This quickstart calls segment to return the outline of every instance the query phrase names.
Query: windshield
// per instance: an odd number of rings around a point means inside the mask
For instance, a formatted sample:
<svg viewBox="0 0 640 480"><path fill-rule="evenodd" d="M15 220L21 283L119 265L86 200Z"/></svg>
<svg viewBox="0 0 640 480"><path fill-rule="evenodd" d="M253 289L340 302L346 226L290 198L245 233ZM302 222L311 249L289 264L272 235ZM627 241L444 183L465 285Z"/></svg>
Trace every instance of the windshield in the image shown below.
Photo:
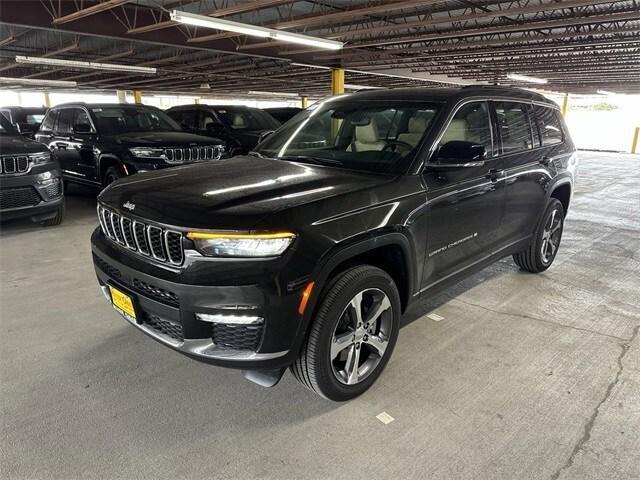
<svg viewBox="0 0 640 480"><path fill-rule="evenodd" d="M98 131L103 134L113 134L133 132L174 131L181 131L179 125L175 122L166 114L159 110L149 108L117 107L90 108L96 121Z"/></svg>
<svg viewBox="0 0 640 480"><path fill-rule="evenodd" d="M35 109L31 110L25 110L25 122L30 125L40 125L45 117L46 111L41 109Z"/></svg>
<svg viewBox="0 0 640 480"><path fill-rule="evenodd" d="M277 129L280 124L267 113L257 109L232 109L220 108L215 110L219 117L233 130L270 130Z"/></svg>
<svg viewBox="0 0 640 480"><path fill-rule="evenodd" d="M439 107L432 103L392 101L356 101L346 98L325 101L301 113L260 144L256 151L260 155L287 160L328 165L371 172L396 174L405 172L411 163L422 139L429 130Z"/></svg>
<svg viewBox="0 0 640 480"><path fill-rule="evenodd" d="M18 135L18 133L11 124L4 116L5 115L0 114L0 135Z"/></svg>

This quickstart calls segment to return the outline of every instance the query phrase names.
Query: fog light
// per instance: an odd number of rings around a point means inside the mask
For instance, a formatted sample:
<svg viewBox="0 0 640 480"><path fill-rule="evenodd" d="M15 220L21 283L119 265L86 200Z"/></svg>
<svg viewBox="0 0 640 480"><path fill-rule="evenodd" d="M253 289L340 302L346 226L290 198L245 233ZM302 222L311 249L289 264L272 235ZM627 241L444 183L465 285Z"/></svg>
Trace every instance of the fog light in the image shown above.
<svg viewBox="0 0 640 480"><path fill-rule="evenodd" d="M261 324L265 321L262 317L254 316L231 315L225 314L212 314L196 313L196 317L198 320L212 323L233 324L240 325L252 325Z"/></svg>
<svg viewBox="0 0 640 480"><path fill-rule="evenodd" d="M37 176L37 180L38 184L43 185L48 185L53 184L58 182L59 180L58 178L53 176L54 175L50 172L45 172Z"/></svg>

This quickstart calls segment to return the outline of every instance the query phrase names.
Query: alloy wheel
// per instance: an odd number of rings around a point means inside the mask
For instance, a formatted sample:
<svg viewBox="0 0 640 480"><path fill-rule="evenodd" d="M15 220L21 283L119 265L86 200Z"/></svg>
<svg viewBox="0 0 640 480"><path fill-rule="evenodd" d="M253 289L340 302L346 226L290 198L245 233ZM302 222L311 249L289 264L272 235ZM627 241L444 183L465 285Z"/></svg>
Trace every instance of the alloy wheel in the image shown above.
<svg viewBox="0 0 640 480"><path fill-rule="evenodd" d="M393 322L393 311L391 303L386 293L376 288L370 288L357 293L344 309L334 331L332 341L330 354L333 373L338 381L347 385L355 385L367 378L379 365L389 344Z"/></svg>
<svg viewBox="0 0 640 480"><path fill-rule="evenodd" d="M542 261L546 264L550 263L553 259L559 246L562 223L562 218L558 211L554 209L545 225L542 236L541 251Z"/></svg>

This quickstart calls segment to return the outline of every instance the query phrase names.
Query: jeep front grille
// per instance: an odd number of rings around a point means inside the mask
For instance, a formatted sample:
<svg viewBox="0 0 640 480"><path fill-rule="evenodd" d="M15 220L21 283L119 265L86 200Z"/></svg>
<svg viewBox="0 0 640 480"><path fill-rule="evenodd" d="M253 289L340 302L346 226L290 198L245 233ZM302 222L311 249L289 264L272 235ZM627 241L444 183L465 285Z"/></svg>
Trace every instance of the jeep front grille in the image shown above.
<svg viewBox="0 0 640 480"><path fill-rule="evenodd" d="M102 206L98 204L98 216L102 231L110 240L119 245L143 256L152 258L160 262L175 265L182 265L184 258L184 252L182 244L182 233L162 228L158 226L132 219Z"/></svg>
<svg viewBox="0 0 640 480"><path fill-rule="evenodd" d="M210 160L219 160L223 154L224 147L220 145L212 145L210 146L178 147L174 148L166 148L164 151L165 158L167 162L177 164Z"/></svg>
<svg viewBox="0 0 640 480"><path fill-rule="evenodd" d="M0 174L24 174L29 170L30 164L28 156L2 156L0 159Z"/></svg>

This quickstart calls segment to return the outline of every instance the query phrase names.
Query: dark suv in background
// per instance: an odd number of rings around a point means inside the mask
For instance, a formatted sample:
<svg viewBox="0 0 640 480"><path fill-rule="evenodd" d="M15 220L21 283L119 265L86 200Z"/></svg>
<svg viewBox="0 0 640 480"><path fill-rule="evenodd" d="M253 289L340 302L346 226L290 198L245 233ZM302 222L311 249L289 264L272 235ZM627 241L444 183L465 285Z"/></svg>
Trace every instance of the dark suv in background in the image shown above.
<svg viewBox="0 0 640 480"><path fill-rule="evenodd" d="M47 147L23 136L14 128L4 116L0 114L0 220L10 220L20 218L29 218L44 225L57 225L63 220L64 212L64 202L61 173L58 163L54 161Z"/></svg>
<svg viewBox="0 0 640 480"><path fill-rule="evenodd" d="M22 134L33 137L41 124L47 112L47 107L28 107L10 106L8 107L0 107L0 113L11 122L17 131Z"/></svg>
<svg viewBox="0 0 640 480"><path fill-rule="evenodd" d="M55 106L49 111L36 135L36 140L47 145L60 162L65 181L94 186L104 187L119 178L139 172L162 169L189 163L219 160L224 153L225 145L220 139L195 135L184 131L164 112L154 107L139 105L117 104L96 104L75 103Z"/></svg>
<svg viewBox="0 0 640 480"><path fill-rule="evenodd" d="M242 106L185 105L171 108L166 111L184 130L200 135L210 136L225 139L230 156L245 154L252 150L257 144L263 134L277 129L281 124L263 110Z"/></svg>
<svg viewBox="0 0 640 480"><path fill-rule="evenodd" d="M314 104L263 141L251 155L218 162L212 167L197 165L182 169L179 176L152 174L123 180L101 192L98 207L100 225L92 235L93 258L98 280L108 301L133 325L163 344L194 359L216 365L243 369L248 377L264 385L274 385L288 366L302 385L331 400L347 400L364 392L376 380L389 360L398 336L401 314L419 297L431 294L510 254L522 270L539 273L550 267L557 254L572 193L577 154L556 105L541 95L513 88L469 87L452 89L408 89L365 91Z"/></svg>

